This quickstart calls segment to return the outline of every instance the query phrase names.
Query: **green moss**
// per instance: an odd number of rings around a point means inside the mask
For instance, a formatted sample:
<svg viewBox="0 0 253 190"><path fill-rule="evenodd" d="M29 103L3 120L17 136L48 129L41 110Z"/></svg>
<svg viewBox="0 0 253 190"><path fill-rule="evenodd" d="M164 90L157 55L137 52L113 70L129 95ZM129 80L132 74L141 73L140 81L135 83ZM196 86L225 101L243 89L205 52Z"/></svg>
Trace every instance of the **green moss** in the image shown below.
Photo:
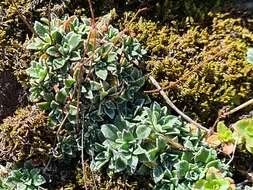
<svg viewBox="0 0 253 190"><path fill-rule="evenodd" d="M174 100L177 106L186 111L197 115L199 121L210 126L217 117L218 111L224 106L229 106L234 107L253 97L253 66L246 63L245 56L247 47L253 44L253 34L245 26L253 23L246 23L240 19L230 18L229 14L216 15L210 14L213 17L212 22L209 26L203 28L193 23L190 25L186 23L189 27L185 30L180 30L176 22L170 27L160 27L153 22L141 19L137 22L132 24L131 28L138 38L149 51L152 58L146 62L146 68L163 86L167 86L170 82L178 80L184 75L190 72L200 64L204 62L204 65L198 69L173 89L165 90L169 97Z"/></svg>
<svg viewBox="0 0 253 190"><path fill-rule="evenodd" d="M41 162L46 162L49 157L49 153L54 141L54 133L51 128L47 127L47 118L44 113L29 106L24 108L18 109L13 116L5 119L2 125L0 125L0 135L1 133L0 144L1 147L0 152L0 162L15 162L24 161L28 159L37 159Z"/></svg>

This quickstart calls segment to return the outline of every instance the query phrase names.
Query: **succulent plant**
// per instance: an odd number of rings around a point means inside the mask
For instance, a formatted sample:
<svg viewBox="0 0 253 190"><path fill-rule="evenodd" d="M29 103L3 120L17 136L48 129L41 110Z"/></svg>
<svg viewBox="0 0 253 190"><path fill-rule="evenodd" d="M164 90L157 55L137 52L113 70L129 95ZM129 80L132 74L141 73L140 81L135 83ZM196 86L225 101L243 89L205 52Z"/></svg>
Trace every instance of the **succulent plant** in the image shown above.
<svg viewBox="0 0 253 190"><path fill-rule="evenodd" d="M109 174L121 173L127 175L146 175L152 178L156 185L154 189L191 189L194 182L205 177L206 173L211 166L222 170L223 174L227 175L227 169L223 163L217 157L216 151L204 146L200 141L200 134L192 134L190 126L185 125L180 118L169 114L167 107L161 107L158 103L153 103L150 108L145 107L142 112L131 120L127 120L120 117L112 124L105 124L100 127L105 140L102 144L96 144L96 149L97 153L93 161L91 166L93 170L99 170L106 167Z"/></svg>
<svg viewBox="0 0 253 190"><path fill-rule="evenodd" d="M34 38L27 48L37 52L37 58L31 62L31 66L26 70L30 78L30 100L36 103L41 109L46 110L49 114L49 120L52 125L60 125L63 121L64 127L70 134L60 139L66 145L60 145L71 152L67 154L75 155L72 150L76 149L72 145L80 136L80 124L82 124L87 131L89 127L94 129L97 123L109 120L113 120L119 113L128 117L134 114L133 110L149 102L149 98L139 91L144 84L145 78L140 70L133 66L133 61L140 61L145 51L141 49L140 45L137 40L129 36L110 25L111 13L103 17L94 24L91 19L84 17L80 19L76 16L66 17L62 20L52 17L51 21L42 17L41 22L35 21L34 28L38 36Z"/></svg>
<svg viewBox="0 0 253 190"><path fill-rule="evenodd" d="M30 161L27 161L24 165L24 167L18 168L12 168L9 164L5 166L0 165L0 189L11 190L36 190L42 185L46 182L46 181L42 175L40 175L40 169L36 168L33 168L33 167Z"/></svg>

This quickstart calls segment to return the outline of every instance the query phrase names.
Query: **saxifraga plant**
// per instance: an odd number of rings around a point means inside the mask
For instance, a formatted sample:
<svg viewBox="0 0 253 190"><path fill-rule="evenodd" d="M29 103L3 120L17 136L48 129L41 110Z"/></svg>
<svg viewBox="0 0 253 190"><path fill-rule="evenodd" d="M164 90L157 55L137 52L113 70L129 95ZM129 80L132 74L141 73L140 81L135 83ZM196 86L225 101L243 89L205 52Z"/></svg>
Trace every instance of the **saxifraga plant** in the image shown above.
<svg viewBox="0 0 253 190"><path fill-rule="evenodd" d="M140 45L137 40L118 30L109 24L111 17L111 13L103 17L94 24L92 19L84 17L80 19L75 16L66 17L62 20L54 17L50 20L42 17L41 22L36 21L34 27L38 37L34 38L27 48L36 51L37 58L31 62L31 66L27 71L30 77L30 97L31 101L36 102L41 109L48 111L51 125L58 125L58 130L65 129L68 131L67 135L59 135L59 142L60 153L67 155L74 156L78 146L76 141L80 141L81 127L85 128L86 134L86 138L92 134L98 134L90 132L96 130L97 123L113 120L119 113L127 117L131 117L134 114L132 110L141 107L149 101L148 97L143 95L139 92L145 81L142 72L132 65L132 61L140 61L145 51L141 49ZM90 140L88 146L92 144L92 140Z"/></svg>
<svg viewBox="0 0 253 190"><path fill-rule="evenodd" d="M18 168L14 168L9 164L7 164L7 166L0 165L0 189L5 190L36 190L42 185L46 182L46 181L42 175L40 175L40 169L38 168L34 168L32 165L31 161L27 161L26 163L25 161L24 167Z"/></svg>
<svg viewBox="0 0 253 190"><path fill-rule="evenodd" d="M118 173L130 175L142 175L151 177L155 184L155 189L168 189L173 190L192 189L194 183L199 180L204 178L209 168L213 167L220 171L224 177L228 174L228 168L217 158L217 154L215 150L204 146L201 142L200 133L191 133L192 129L177 117L169 114L167 107L161 107L158 103L153 103L150 108L145 107L142 112L131 120L127 120L121 117L115 120L114 124L105 124L100 127L105 140L102 144L96 144L96 149L97 153L92 163L92 169L95 170L106 168L108 172L113 174Z"/></svg>
<svg viewBox="0 0 253 190"><path fill-rule="evenodd" d="M116 29L109 24L111 18L110 14L99 19L96 23L91 19L84 17L80 19L74 16L61 20L53 17L50 21L44 18L35 23L35 30L38 36L29 44L28 48L37 51L37 58L33 60L29 69L31 100L49 113L50 124L58 126L58 131L65 131L62 136L58 133L58 150L61 155L75 156L78 147L84 148L95 156L92 163L92 168L96 170L108 167L108 171L113 174L125 172L129 175L148 175L154 179L156 189L191 189L194 182L205 177L205 174L209 167L215 167L222 170L226 176L226 169L217 156L216 151L202 145L199 134L193 135L180 119L169 114L166 107L161 108L156 102L149 108L142 109L144 105L150 102L149 98L139 91L146 81L140 70L133 66L132 62L140 62L145 52L141 48L137 40ZM85 129L84 141L80 145L81 135Z"/></svg>

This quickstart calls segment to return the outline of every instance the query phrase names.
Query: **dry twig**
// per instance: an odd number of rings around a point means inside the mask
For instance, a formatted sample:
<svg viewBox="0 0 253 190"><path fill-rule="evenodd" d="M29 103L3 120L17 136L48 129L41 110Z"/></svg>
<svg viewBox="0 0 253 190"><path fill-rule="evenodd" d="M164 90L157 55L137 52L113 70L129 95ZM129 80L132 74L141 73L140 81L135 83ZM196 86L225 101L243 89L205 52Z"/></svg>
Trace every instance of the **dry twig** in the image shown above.
<svg viewBox="0 0 253 190"><path fill-rule="evenodd" d="M246 102L231 110L227 112L226 112L221 116L226 117L227 117L227 116L232 114L248 106L253 104L253 99L250 99L250 100Z"/></svg>
<svg viewBox="0 0 253 190"><path fill-rule="evenodd" d="M193 120L188 116L185 114L174 105L174 104L168 97L159 84L152 76L149 76L149 79L152 83L157 89L160 94L164 99L169 106L187 121L192 124L199 128L200 129L204 130L207 133L209 133L209 129L206 128L200 124Z"/></svg>

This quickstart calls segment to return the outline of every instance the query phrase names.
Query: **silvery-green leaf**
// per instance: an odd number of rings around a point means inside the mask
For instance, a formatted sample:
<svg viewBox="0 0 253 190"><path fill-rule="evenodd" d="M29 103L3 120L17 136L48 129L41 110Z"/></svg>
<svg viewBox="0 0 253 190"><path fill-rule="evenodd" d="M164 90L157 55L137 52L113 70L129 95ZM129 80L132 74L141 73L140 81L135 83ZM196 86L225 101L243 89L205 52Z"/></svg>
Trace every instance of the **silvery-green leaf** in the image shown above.
<svg viewBox="0 0 253 190"><path fill-rule="evenodd" d="M70 52L73 50L80 44L81 40L81 35L77 34L73 32L72 32L67 35L71 35L70 36L68 40L68 44L70 48Z"/></svg>
<svg viewBox="0 0 253 190"><path fill-rule="evenodd" d="M153 174L152 172L154 181L156 183L160 182L163 178L164 177L164 173L162 168L163 167L159 166L153 169Z"/></svg>
<svg viewBox="0 0 253 190"><path fill-rule="evenodd" d="M46 182L45 178L41 175L32 175L33 182L33 186L34 185L37 187L45 183L46 183Z"/></svg>
<svg viewBox="0 0 253 190"><path fill-rule="evenodd" d="M116 161L115 164L116 168L116 172L120 172L126 169L127 165L127 163L125 159L123 157L119 157Z"/></svg>
<svg viewBox="0 0 253 190"><path fill-rule="evenodd" d="M253 48L248 48L247 55L247 62L251 64L253 64Z"/></svg>
<svg viewBox="0 0 253 190"><path fill-rule="evenodd" d="M69 105L69 107L68 111L70 115L72 115L76 116L77 114L77 107L73 105Z"/></svg>
<svg viewBox="0 0 253 190"><path fill-rule="evenodd" d="M41 37L45 37L48 32L48 27L44 26L44 25L37 21L35 21L34 28L36 33Z"/></svg>
<svg viewBox="0 0 253 190"><path fill-rule="evenodd" d="M17 182L16 188L19 190L26 190L27 186L22 182Z"/></svg>
<svg viewBox="0 0 253 190"><path fill-rule="evenodd" d="M116 107L115 103L114 103L110 100L106 102L105 105L107 108L112 109L116 109Z"/></svg>
<svg viewBox="0 0 253 190"><path fill-rule="evenodd" d="M32 42L27 45L27 49L34 50L39 50L43 49L44 44L41 40L37 40L33 42Z"/></svg>
<svg viewBox="0 0 253 190"><path fill-rule="evenodd" d="M113 140L113 141L117 139L117 131L118 131L117 127L111 124L105 124L107 125L102 125L101 127L101 131L105 138L112 140Z"/></svg>
<svg viewBox="0 0 253 190"><path fill-rule="evenodd" d="M105 114L112 119L115 117L115 110L114 109L110 109L105 107L104 110Z"/></svg>
<svg viewBox="0 0 253 190"><path fill-rule="evenodd" d="M65 59L63 58L59 58L61 59L54 59L53 61L53 65L54 69L58 69L62 68L65 64Z"/></svg>
<svg viewBox="0 0 253 190"><path fill-rule="evenodd" d="M138 145L137 149L132 153L135 155L147 154L147 151L140 146L142 145Z"/></svg>
<svg viewBox="0 0 253 190"><path fill-rule="evenodd" d="M117 53L113 52L110 52L108 55L107 62L112 63L110 62L115 62L117 58Z"/></svg>
<svg viewBox="0 0 253 190"><path fill-rule="evenodd" d="M106 80L108 75L108 71L105 69L99 68L95 70L95 72L96 76L97 76L103 80Z"/></svg>
<svg viewBox="0 0 253 190"><path fill-rule="evenodd" d="M63 37L63 36L59 31L56 30L52 31L51 37L52 36L54 42L60 45L61 45Z"/></svg>
<svg viewBox="0 0 253 190"><path fill-rule="evenodd" d="M64 104L66 102L67 98L67 93L65 89L66 88L63 88L61 89L57 92L55 96L55 100L59 103Z"/></svg>
<svg viewBox="0 0 253 190"><path fill-rule="evenodd" d="M199 151L197 153L194 158L196 162L200 162L207 163L208 157L209 159L210 151L212 151L204 147L201 147Z"/></svg>
<svg viewBox="0 0 253 190"><path fill-rule="evenodd" d="M71 53L70 60L73 61L77 61L81 60L81 57L80 52L76 51L72 51Z"/></svg>
<svg viewBox="0 0 253 190"><path fill-rule="evenodd" d="M47 54L51 56L55 57L59 56L58 53L57 49L53 46L49 47L46 51Z"/></svg>
<svg viewBox="0 0 253 190"><path fill-rule="evenodd" d="M122 138L124 141L129 142L134 140L134 138L133 134L129 131L128 131L125 129L123 129Z"/></svg>
<svg viewBox="0 0 253 190"><path fill-rule="evenodd" d="M90 81L90 90L94 91L99 90L102 88L102 85L99 83L95 81Z"/></svg>
<svg viewBox="0 0 253 190"><path fill-rule="evenodd" d="M136 130L136 134L139 139L144 139L148 138L149 134L150 136L151 130L148 126L143 125L139 125L141 126L138 126Z"/></svg>
<svg viewBox="0 0 253 190"><path fill-rule="evenodd" d="M135 171L137 167L138 163L138 161L139 161L137 156L132 156L130 160L131 171L132 175Z"/></svg>
<svg viewBox="0 0 253 190"><path fill-rule="evenodd" d="M190 168L189 169L189 164L188 162L183 160L184 161L180 161L174 165L175 168L177 172L177 174L180 179L184 177L189 170Z"/></svg>

